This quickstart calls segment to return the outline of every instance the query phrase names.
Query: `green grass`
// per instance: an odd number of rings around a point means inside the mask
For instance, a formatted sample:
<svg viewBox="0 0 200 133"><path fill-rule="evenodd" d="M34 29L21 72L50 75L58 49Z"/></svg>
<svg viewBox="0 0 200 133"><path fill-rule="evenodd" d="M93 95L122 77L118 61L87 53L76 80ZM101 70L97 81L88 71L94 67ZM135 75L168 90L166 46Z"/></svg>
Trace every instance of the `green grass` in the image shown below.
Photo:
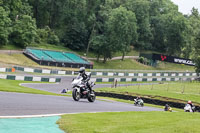
<svg viewBox="0 0 200 133"><path fill-rule="evenodd" d="M105 113L87 113L77 114L63 115L59 121L56 122L58 123L60 128L66 132L71 133L199 133L200 115L199 113L194 113L194 114L182 112L118 112L112 113L109 112Z"/></svg>
<svg viewBox="0 0 200 133"><path fill-rule="evenodd" d="M145 81L132 81L128 82L130 81L126 82L120 82L120 81L116 83L120 86L121 84L125 85L124 84L134 84L147 83L163 83L165 82L155 81L147 81L149 82ZM110 84L110 85L114 83L112 82L95 82L95 84ZM128 86L130 85L126 85ZM98 77L98 76L97 75L97 77Z"/></svg>
<svg viewBox="0 0 200 133"><path fill-rule="evenodd" d="M0 47L0 50L21 50L23 49L14 45L8 44L9 45L4 45Z"/></svg>
<svg viewBox="0 0 200 133"><path fill-rule="evenodd" d="M38 82L24 81L10 80L0 79L0 91L11 92L26 93L36 94L51 95L59 95L57 94L45 91L34 89L26 87L21 86L18 84L23 83L40 83Z"/></svg>
<svg viewBox="0 0 200 133"><path fill-rule="evenodd" d="M188 82L184 83L176 82L172 82L168 83L155 85L143 85L123 87L113 88L102 88L96 89L96 91L103 92L111 92L121 94L138 95L139 95L151 98L157 99L174 101L175 99L180 100L186 101L191 100L199 104L200 102L200 83L192 83ZM173 99L168 99L171 98Z"/></svg>
<svg viewBox="0 0 200 133"><path fill-rule="evenodd" d="M188 71L186 70L190 71L194 71L195 70L194 67L190 66L183 65L170 63L163 62L159 62L159 63L158 67L153 67L145 65L144 65L140 63L135 60L131 59L125 59L124 61L120 60L110 60L105 63L101 62L103 61L97 62L98 61L93 61L94 63L94 69L122 69L139 70L171 70Z"/></svg>
<svg viewBox="0 0 200 133"><path fill-rule="evenodd" d="M105 63L101 62L103 61L98 62L94 61L94 69L127 69L142 70L140 69L147 70L152 70L153 68L149 66L144 65L139 63L134 60L130 59L125 59L124 61L120 60L114 60L108 61Z"/></svg>
<svg viewBox="0 0 200 133"><path fill-rule="evenodd" d="M170 63L168 63L160 62L157 68L141 64L134 60L130 59L125 59L124 61L118 60L110 60L105 63L93 61L94 63L94 69L123 69L142 70L175 70L186 71L186 70L190 71L194 71L194 67L183 65L176 64ZM40 67L41 66L21 54L10 54L12 55L4 54L0 54L0 62L2 63L20 65ZM42 43L40 44L33 44L29 47L43 48L44 49L55 50L60 51L71 52L84 56L85 52L86 51L74 51L61 45L53 45ZM1 49L10 49L8 50L22 49L13 45L6 45L0 48ZM129 56L138 56L139 54L139 52L135 50L132 50L126 54ZM95 53L94 53L90 51L87 57L94 58L96 57ZM119 52L118 52L113 56L120 56L123 54Z"/></svg>
<svg viewBox="0 0 200 133"><path fill-rule="evenodd" d="M195 67L182 64L173 64L175 63L161 62L160 60L158 67L155 68L158 70L173 70L188 71L195 71Z"/></svg>
<svg viewBox="0 0 200 133"><path fill-rule="evenodd" d="M25 56L26 55L20 54L1 54L0 52L0 65L7 66L12 66L16 65L23 66L32 67L45 68L49 69L66 70L76 70L78 69L72 68L55 67L43 66L42 66L33 61Z"/></svg>
<svg viewBox="0 0 200 133"><path fill-rule="evenodd" d="M98 101L99 100L106 101L110 102L109 101L113 102L112 101L122 102L125 103L134 104L134 101L128 100L126 100L114 98L107 97L97 96ZM145 103L143 104L146 106L158 108L160 108L164 109L164 107L159 105ZM173 111L177 111L182 112L185 110L177 108L172 108Z"/></svg>

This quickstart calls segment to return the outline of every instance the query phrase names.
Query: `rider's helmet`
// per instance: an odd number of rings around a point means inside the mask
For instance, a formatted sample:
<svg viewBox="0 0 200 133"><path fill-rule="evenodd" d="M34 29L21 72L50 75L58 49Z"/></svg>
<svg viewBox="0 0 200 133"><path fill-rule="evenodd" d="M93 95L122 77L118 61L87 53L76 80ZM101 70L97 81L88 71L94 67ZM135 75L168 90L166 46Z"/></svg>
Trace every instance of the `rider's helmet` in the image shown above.
<svg viewBox="0 0 200 133"><path fill-rule="evenodd" d="M191 102L189 99L188 104L192 104L192 100Z"/></svg>
<svg viewBox="0 0 200 133"><path fill-rule="evenodd" d="M81 67L79 71L81 73L85 73L85 67Z"/></svg>

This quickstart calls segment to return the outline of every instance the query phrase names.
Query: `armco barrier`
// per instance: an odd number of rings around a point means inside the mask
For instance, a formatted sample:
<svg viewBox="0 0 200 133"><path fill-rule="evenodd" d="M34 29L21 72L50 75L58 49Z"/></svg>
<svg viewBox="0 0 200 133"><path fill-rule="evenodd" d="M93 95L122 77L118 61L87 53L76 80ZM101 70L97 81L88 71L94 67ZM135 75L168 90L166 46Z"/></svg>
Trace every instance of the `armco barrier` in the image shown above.
<svg viewBox="0 0 200 133"><path fill-rule="evenodd" d="M140 81L144 81L142 82L149 81L189 81L194 80L197 76L198 75L194 72L155 72L147 73L149 72L144 73L140 72L136 73L118 72L91 72L92 77L93 76L97 76L97 78L93 78L92 80L98 82L112 82L118 80L116 81L125 82L131 82L136 81L134 82ZM15 66L16 71L32 72L39 73L49 74L68 75L76 75L79 73L76 71L67 71L55 70L31 68L27 68ZM2 68L1 67L0 72L10 72L13 70L10 68Z"/></svg>
<svg viewBox="0 0 200 133"><path fill-rule="evenodd" d="M162 77L150 78L152 77L148 78L135 77L133 78L91 78L91 81L96 82L112 82L117 80L119 82L142 82L143 80L143 82L147 81L145 82L152 81L191 81L195 79L195 77Z"/></svg>
<svg viewBox="0 0 200 133"><path fill-rule="evenodd" d="M37 73L50 74L66 75L74 75L74 71L68 71L54 70L45 69L31 68L27 68L15 66L14 67L17 71L21 71L33 73Z"/></svg>
<svg viewBox="0 0 200 133"><path fill-rule="evenodd" d="M35 76L36 77L32 76L25 76L11 75L0 74L0 79L16 80L28 81L32 81L47 82L61 82L61 78L47 78Z"/></svg>
<svg viewBox="0 0 200 133"><path fill-rule="evenodd" d="M13 68L0 68L0 72L14 72L16 70Z"/></svg>
<svg viewBox="0 0 200 133"><path fill-rule="evenodd" d="M155 77L166 76L166 77L170 76L174 77L189 76L196 76L198 75L194 72L149 72L151 73L145 72L146 73L138 72L133 72L135 73L131 72L96 72L92 71L91 74L91 75L96 76L115 76L124 77L122 76L131 77ZM22 67L14 66L15 69L19 71L31 72L40 73L51 74L68 75L73 75L78 73L75 71L69 71L55 70L43 69L27 68Z"/></svg>

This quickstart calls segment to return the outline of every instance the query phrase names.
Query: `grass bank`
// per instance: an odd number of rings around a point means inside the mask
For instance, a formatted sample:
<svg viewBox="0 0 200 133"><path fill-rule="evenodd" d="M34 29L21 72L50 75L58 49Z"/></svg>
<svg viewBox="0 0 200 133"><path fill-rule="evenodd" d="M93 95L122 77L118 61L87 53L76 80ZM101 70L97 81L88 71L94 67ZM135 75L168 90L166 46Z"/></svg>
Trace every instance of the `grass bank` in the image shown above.
<svg viewBox="0 0 200 133"><path fill-rule="evenodd" d="M157 67L153 67L145 65L140 63L135 60L131 59L125 59L124 61L120 60L110 60L105 63L101 62L103 61L98 62L94 61L94 69L120 69L137 70L169 70L186 71L195 71L195 68L192 66L183 65L170 63L164 62L159 62L158 66Z"/></svg>
<svg viewBox="0 0 200 133"><path fill-rule="evenodd" d="M1 54L0 52L0 66L3 67L11 67L16 65L30 67L49 69L64 70L78 70L74 68L55 67L43 66L38 64L25 56L26 55L20 54Z"/></svg>
<svg viewBox="0 0 200 133"><path fill-rule="evenodd" d="M23 83L42 83L40 82L34 82L28 81L24 81L10 80L0 79L0 91L10 92L25 93L37 94L50 95L59 95L57 94L45 91L34 89L26 87L21 86L18 84Z"/></svg>
<svg viewBox="0 0 200 133"><path fill-rule="evenodd" d="M192 100L193 102L200 103L200 83L182 82L168 82L163 84L147 85L143 85L131 86L112 88L102 88L96 89L96 91L103 92L109 92L121 94L132 95L138 95L151 98L163 100L183 100L185 101Z"/></svg>
<svg viewBox="0 0 200 133"><path fill-rule="evenodd" d="M105 63L104 64L101 60L100 62L93 61L94 63L94 69L122 69L141 70L173 70L186 71L186 70L190 71L194 71L194 67L183 65L176 64L170 63L160 62L158 66L159 67L153 67L141 64L136 61L132 59L125 59L124 61L118 60L110 60ZM5 54L1 54L0 52L0 62L6 64L12 64L16 65L40 67L46 67L47 69L47 66L41 66L36 63L28 58L22 54L10 54L12 55ZM74 51L61 45L39 44L41 45L35 44L34 44L30 47L35 47L45 49L62 51L71 52L84 56L85 52L83 51ZM6 45L0 48L1 49L8 49L13 50L20 49L22 49L12 45ZM126 54L129 56L138 56L139 54L139 52L135 50L132 50ZM97 57L96 56L95 53L91 52L90 51L88 57L93 58ZM114 55L115 56L120 56L123 55L119 52ZM54 68L56 67L48 67L50 68ZM64 69L62 68L56 68L58 69Z"/></svg>
<svg viewBox="0 0 200 133"><path fill-rule="evenodd" d="M184 133L188 132L193 133L199 133L200 115L199 113L194 113L194 114L182 112L120 112L114 113L102 113L88 114L90 113L77 114L63 115L59 121L56 122L58 123L60 128L66 132L75 133L130 133L170 133Z"/></svg>

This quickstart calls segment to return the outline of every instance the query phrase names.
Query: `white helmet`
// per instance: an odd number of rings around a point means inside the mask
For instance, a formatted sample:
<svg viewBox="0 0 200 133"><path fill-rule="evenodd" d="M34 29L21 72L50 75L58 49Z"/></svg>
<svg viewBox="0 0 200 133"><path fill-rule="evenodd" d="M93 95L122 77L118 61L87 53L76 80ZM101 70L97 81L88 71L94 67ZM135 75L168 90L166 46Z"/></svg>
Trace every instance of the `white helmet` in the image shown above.
<svg viewBox="0 0 200 133"><path fill-rule="evenodd" d="M84 73L85 71L85 67L81 67L79 71L80 73Z"/></svg>

